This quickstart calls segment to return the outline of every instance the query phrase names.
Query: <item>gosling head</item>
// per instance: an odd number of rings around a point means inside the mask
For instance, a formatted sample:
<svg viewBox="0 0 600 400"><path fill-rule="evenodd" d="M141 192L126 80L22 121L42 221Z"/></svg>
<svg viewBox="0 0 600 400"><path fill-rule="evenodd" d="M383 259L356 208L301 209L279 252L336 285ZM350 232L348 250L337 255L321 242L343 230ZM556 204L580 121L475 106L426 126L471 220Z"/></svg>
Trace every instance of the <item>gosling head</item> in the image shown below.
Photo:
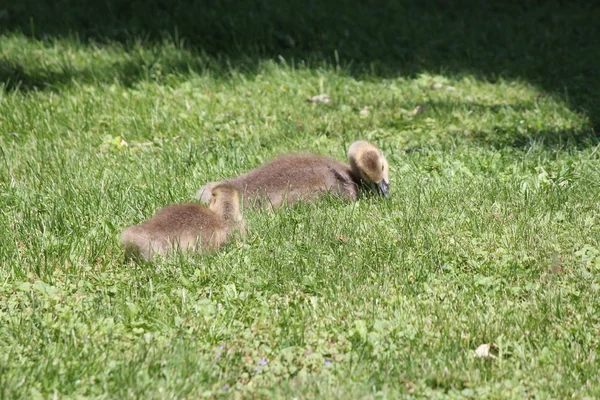
<svg viewBox="0 0 600 400"><path fill-rule="evenodd" d="M351 144L348 150L348 157L350 165L355 175L361 179L368 187L385 197L387 196L389 187L389 170L388 163L381 150L368 142L362 141L358 141Z"/></svg>
<svg viewBox="0 0 600 400"><path fill-rule="evenodd" d="M236 188L230 184L220 184L211 189L212 197L209 204L209 209L219 215L226 221L232 223L240 223L243 219L240 209L240 197Z"/></svg>

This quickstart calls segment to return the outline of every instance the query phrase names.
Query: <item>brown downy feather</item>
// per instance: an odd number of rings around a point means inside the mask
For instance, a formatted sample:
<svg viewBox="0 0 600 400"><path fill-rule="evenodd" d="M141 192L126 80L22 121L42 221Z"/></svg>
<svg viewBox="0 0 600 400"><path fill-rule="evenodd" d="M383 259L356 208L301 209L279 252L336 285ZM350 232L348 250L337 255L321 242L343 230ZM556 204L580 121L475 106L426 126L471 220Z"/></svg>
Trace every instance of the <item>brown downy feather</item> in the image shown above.
<svg viewBox="0 0 600 400"><path fill-rule="evenodd" d="M201 252L214 251L227 242L236 230L245 236L245 223L240 210L240 199L237 190L231 185L224 184L215 186L212 190L210 203L208 207L193 203L170 205L158 211L153 217L139 225L128 227L122 232L121 241L125 247L128 256L138 256L149 261L156 253L165 254L172 249L193 250Z"/></svg>
<svg viewBox="0 0 600 400"><path fill-rule="evenodd" d="M308 153L282 156L271 161L258 168L236 178L221 182L214 182L206 185L198 191L196 197L206 204L210 201L212 188L222 183L227 183L236 187L244 198L244 207L272 207L276 208L284 204L291 204L301 199L310 201L327 192L352 200L357 200L360 186L364 185L386 196L389 183L387 161L380 150L376 147L364 141L352 143L348 151L349 165L329 158Z"/></svg>

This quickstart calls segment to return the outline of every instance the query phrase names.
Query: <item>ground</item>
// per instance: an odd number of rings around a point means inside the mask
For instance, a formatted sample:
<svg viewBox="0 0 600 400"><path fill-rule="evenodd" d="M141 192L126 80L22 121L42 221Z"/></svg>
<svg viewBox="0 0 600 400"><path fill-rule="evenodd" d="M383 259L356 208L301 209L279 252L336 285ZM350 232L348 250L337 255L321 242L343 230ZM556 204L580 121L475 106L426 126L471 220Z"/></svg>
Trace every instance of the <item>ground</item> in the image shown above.
<svg viewBox="0 0 600 400"><path fill-rule="evenodd" d="M594 398L600 396L600 219L599 86L598 5L523 0L500 6L483 1L391 2L219 1L186 3L104 1L83 6L68 0L45 2L29 0L0 11L0 363L0 397L181 398L215 397L262 398ZM307 150L344 161L348 144L359 138L380 145L390 163L390 198L365 197L353 203L331 197L270 212L247 211L248 236L211 255L177 255L142 265L126 261L118 237L123 227L143 221L165 204L189 201L202 184L243 173L280 154ZM306 101L319 94L329 94L330 104ZM490 345L489 355L475 352L484 344Z"/></svg>

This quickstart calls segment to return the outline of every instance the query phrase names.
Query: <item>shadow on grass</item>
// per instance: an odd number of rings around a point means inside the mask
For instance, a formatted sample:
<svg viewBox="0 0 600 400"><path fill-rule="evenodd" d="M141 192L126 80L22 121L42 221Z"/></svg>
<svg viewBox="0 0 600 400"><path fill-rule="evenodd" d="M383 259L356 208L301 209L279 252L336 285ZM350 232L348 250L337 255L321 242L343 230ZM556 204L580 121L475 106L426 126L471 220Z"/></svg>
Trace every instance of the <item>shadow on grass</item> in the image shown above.
<svg viewBox="0 0 600 400"><path fill-rule="evenodd" d="M431 101L424 104L434 116L452 115L456 112L465 113L467 112L486 120L485 129L465 129L458 120L454 126L447 126L447 132L452 141L458 143L466 141L482 146L501 147L505 146L518 147L524 147L534 143L555 149L566 148L581 148L596 145L599 139L592 134L591 130L569 130L563 126L556 126L552 129L540 128L538 119L529 120L530 113L536 109L536 104L483 104L475 102L462 101L458 102L447 102ZM544 101L544 96L540 96L539 100Z"/></svg>
<svg viewBox="0 0 600 400"><path fill-rule="evenodd" d="M34 90L58 90L61 86L75 82L83 83L102 82L106 83L115 82L128 87L142 80L155 80L160 76L164 76L173 73L181 73L204 68L189 57L168 58L162 57L153 61L140 57L129 60L117 61L101 67L83 68L65 65L60 67L58 71L36 67L24 68L21 64L8 60L0 60L0 82L4 82L5 90L19 90L23 91Z"/></svg>
<svg viewBox="0 0 600 400"><path fill-rule="evenodd" d="M149 46L167 37L186 53L176 59L161 57L160 73L184 73L208 68L217 73L231 67L253 74L262 59L304 60L314 65L322 62L343 64L357 78L412 76L424 72L463 76L468 74L492 82L500 78L525 80L566 101L572 109L587 115L595 132L600 124L600 47L596 42L600 35L600 3L587 1L511 0L503 3L484 0L427 0L423 1L347 0L288 0L209 0L200 2L189 0L94 0L83 2L72 0L21 0L0 11L0 32L19 31L29 36L43 39L75 37L84 42L98 44L115 41L128 45L142 38ZM28 71L7 59L0 63L0 81L8 82L6 88L48 88L88 77L103 81L117 80L129 86L155 73L155 66L141 60L112 65L100 78L92 71L65 68L62 72ZM198 61L201 56L213 61L208 65Z"/></svg>

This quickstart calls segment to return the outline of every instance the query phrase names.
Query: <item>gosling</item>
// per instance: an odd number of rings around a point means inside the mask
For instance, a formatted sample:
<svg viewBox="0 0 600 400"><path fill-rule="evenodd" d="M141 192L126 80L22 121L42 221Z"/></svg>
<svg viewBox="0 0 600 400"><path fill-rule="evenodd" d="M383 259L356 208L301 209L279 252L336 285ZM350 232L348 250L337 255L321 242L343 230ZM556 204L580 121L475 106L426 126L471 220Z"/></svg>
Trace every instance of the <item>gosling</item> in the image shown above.
<svg viewBox="0 0 600 400"><path fill-rule="evenodd" d="M204 252L214 251L227 242L236 231L245 237L245 222L240 211L240 197L236 188L228 184L221 184L213 187L211 191L211 198L208 208L195 203L170 205L158 211L153 217L139 225L130 226L122 232L121 241L126 250L126 256L130 258L140 258L148 261L152 259L156 253L165 254L170 250L177 249Z"/></svg>
<svg viewBox="0 0 600 400"><path fill-rule="evenodd" d="M242 193L245 207L279 207L283 204L292 204L299 200L310 201L325 193L330 193L354 201L358 199L361 187L387 197L389 186L389 171L388 162L379 148L365 141L358 141L351 144L348 150L349 165L329 158L308 153L282 156L271 161L258 168L236 178L221 182L208 183L197 192L196 197L206 204L210 201L212 188L222 183L232 184Z"/></svg>

